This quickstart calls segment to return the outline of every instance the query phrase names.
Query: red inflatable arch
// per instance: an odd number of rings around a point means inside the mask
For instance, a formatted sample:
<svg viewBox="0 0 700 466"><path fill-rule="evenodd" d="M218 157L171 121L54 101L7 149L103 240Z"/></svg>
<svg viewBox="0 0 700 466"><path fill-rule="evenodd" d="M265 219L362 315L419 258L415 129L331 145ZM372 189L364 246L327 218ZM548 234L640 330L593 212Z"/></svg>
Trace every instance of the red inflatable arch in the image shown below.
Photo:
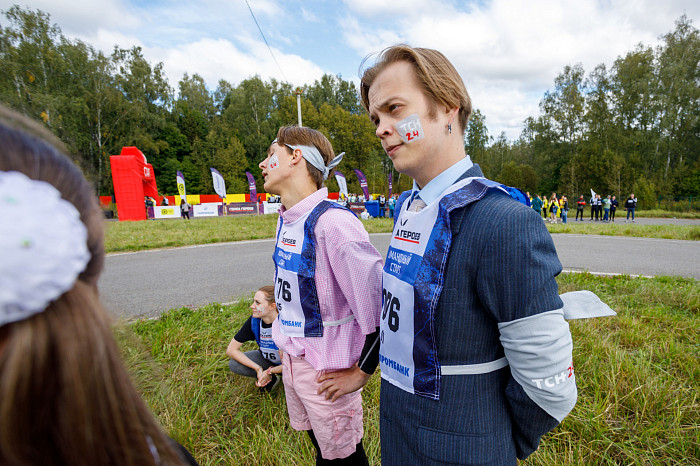
<svg viewBox="0 0 700 466"><path fill-rule="evenodd" d="M143 153L137 147L123 147L120 155L110 156L111 169L118 215L120 221L129 220L146 220L145 199L146 195L158 200L158 192L152 165L148 163Z"/></svg>

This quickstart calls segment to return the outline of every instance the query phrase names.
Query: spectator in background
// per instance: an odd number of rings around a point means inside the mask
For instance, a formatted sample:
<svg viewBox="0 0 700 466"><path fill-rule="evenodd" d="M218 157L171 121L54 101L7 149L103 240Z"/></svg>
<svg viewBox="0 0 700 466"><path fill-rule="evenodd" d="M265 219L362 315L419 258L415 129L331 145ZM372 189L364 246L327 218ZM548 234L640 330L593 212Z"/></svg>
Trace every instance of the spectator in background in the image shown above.
<svg viewBox="0 0 700 466"><path fill-rule="evenodd" d="M627 211L626 224L629 220L631 213L632 221L633 222L635 222L635 212L637 203L637 199L635 197L633 193L632 193L628 199L626 201L624 206Z"/></svg>
<svg viewBox="0 0 700 466"><path fill-rule="evenodd" d="M556 224L557 222L557 215L559 208L559 202L557 198L556 193L552 193L552 195L549 201L550 217L549 221L552 223Z"/></svg>
<svg viewBox="0 0 700 466"><path fill-rule="evenodd" d="M542 195L542 204L543 202L542 209L542 216L546 221L548 217L550 204L546 196L547 195Z"/></svg>
<svg viewBox="0 0 700 466"><path fill-rule="evenodd" d="M187 202L184 198L182 199L181 200L180 206L181 212L181 217L184 219L190 219L190 215L191 205L187 203Z"/></svg>
<svg viewBox="0 0 700 466"><path fill-rule="evenodd" d="M611 196L609 195L604 199L602 201L604 213L603 218L604 223L605 222L609 222L610 211L611 203Z"/></svg>
<svg viewBox="0 0 700 466"><path fill-rule="evenodd" d="M575 221L578 221L580 215L580 221L583 221L583 214L584 208L586 204L583 195L580 195L579 199L577 202L577 211Z"/></svg>
<svg viewBox="0 0 700 466"><path fill-rule="evenodd" d="M538 215L542 215L542 211L543 203L541 196L538 194L536 194L532 201L531 206L538 214Z"/></svg>
<svg viewBox="0 0 700 466"><path fill-rule="evenodd" d="M601 197L598 193L593 197L591 207L592 205L592 215L591 220L593 220L593 215L595 215L595 219L596 221L600 221L600 216L602 216L602 202Z"/></svg>
<svg viewBox="0 0 700 466"><path fill-rule="evenodd" d="M616 211L619 204L619 203L616 198L616 196L612 196L612 198L610 208L611 221L614 222L615 216Z"/></svg>
<svg viewBox="0 0 700 466"><path fill-rule="evenodd" d="M161 206L167 206L169 205L169 201L167 197L164 195L163 194L162 199Z"/></svg>
<svg viewBox="0 0 700 466"><path fill-rule="evenodd" d="M569 209L568 200L566 196L562 196L561 201L560 199L560 204L562 223L566 224L567 222L568 213Z"/></svg>

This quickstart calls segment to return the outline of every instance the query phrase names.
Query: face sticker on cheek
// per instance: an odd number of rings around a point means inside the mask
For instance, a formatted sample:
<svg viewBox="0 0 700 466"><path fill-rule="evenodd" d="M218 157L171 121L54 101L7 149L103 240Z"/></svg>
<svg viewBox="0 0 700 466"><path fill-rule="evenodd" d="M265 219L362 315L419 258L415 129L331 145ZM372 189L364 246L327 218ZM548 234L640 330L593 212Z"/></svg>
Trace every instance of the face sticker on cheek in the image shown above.
<svg viewBox="0 0 700 466"><path fill-rule="evenodd" d="M397 131L404 143L413 142L424 138L424 134L418 114L413 114L395 124Z"/></svg>
<svg viewBox="0 0 700 466"><path fill-rule="evenodd" d="M268 166L268 170L272 170L278 168L279 164L279 160L277 155L272 155L269 159Z"/></svg>

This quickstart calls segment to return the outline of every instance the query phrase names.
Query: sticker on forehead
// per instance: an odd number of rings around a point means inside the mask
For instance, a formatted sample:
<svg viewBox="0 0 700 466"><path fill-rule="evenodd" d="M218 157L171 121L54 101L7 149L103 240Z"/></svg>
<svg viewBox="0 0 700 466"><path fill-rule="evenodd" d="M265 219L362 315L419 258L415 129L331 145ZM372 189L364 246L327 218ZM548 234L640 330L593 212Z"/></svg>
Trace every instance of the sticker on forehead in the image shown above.
<svg viewBox="0 0 700 466"><path fill-rule="evenodd" d="M279 164L279 160L277 155L272 155L269 160L268 166L268 170L270 170L278 168Z"/></svg>
<svg viewBox="0 0 700 466"><path fill-rule="evenodd" d="M396 128L400 136L405 143L413 142L424 138L424 134L418 114L413 114L395 124Z"/></svg>

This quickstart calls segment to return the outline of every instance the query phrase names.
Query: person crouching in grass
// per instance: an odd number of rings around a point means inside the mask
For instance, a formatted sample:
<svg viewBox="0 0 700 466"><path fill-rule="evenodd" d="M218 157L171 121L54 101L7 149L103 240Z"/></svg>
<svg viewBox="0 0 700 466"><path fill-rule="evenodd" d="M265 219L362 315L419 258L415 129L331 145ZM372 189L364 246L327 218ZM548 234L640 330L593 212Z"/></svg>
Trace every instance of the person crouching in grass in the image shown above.
<svg viewBox="0 0 700 466"><path fill-rule="evenodd" d="M256 385L263 391L269 392L278 385L282 371L280 354L272 338L272 324L278 315L277 308L274 298L274 286L263 286L255 294L251 306L252 314L241 327L229 344L226 353L230 358L229 367L232 372L243 376L256 378ZM240 351L241 346L248 341L255 341L260 349L244 352Z"/></svg>

